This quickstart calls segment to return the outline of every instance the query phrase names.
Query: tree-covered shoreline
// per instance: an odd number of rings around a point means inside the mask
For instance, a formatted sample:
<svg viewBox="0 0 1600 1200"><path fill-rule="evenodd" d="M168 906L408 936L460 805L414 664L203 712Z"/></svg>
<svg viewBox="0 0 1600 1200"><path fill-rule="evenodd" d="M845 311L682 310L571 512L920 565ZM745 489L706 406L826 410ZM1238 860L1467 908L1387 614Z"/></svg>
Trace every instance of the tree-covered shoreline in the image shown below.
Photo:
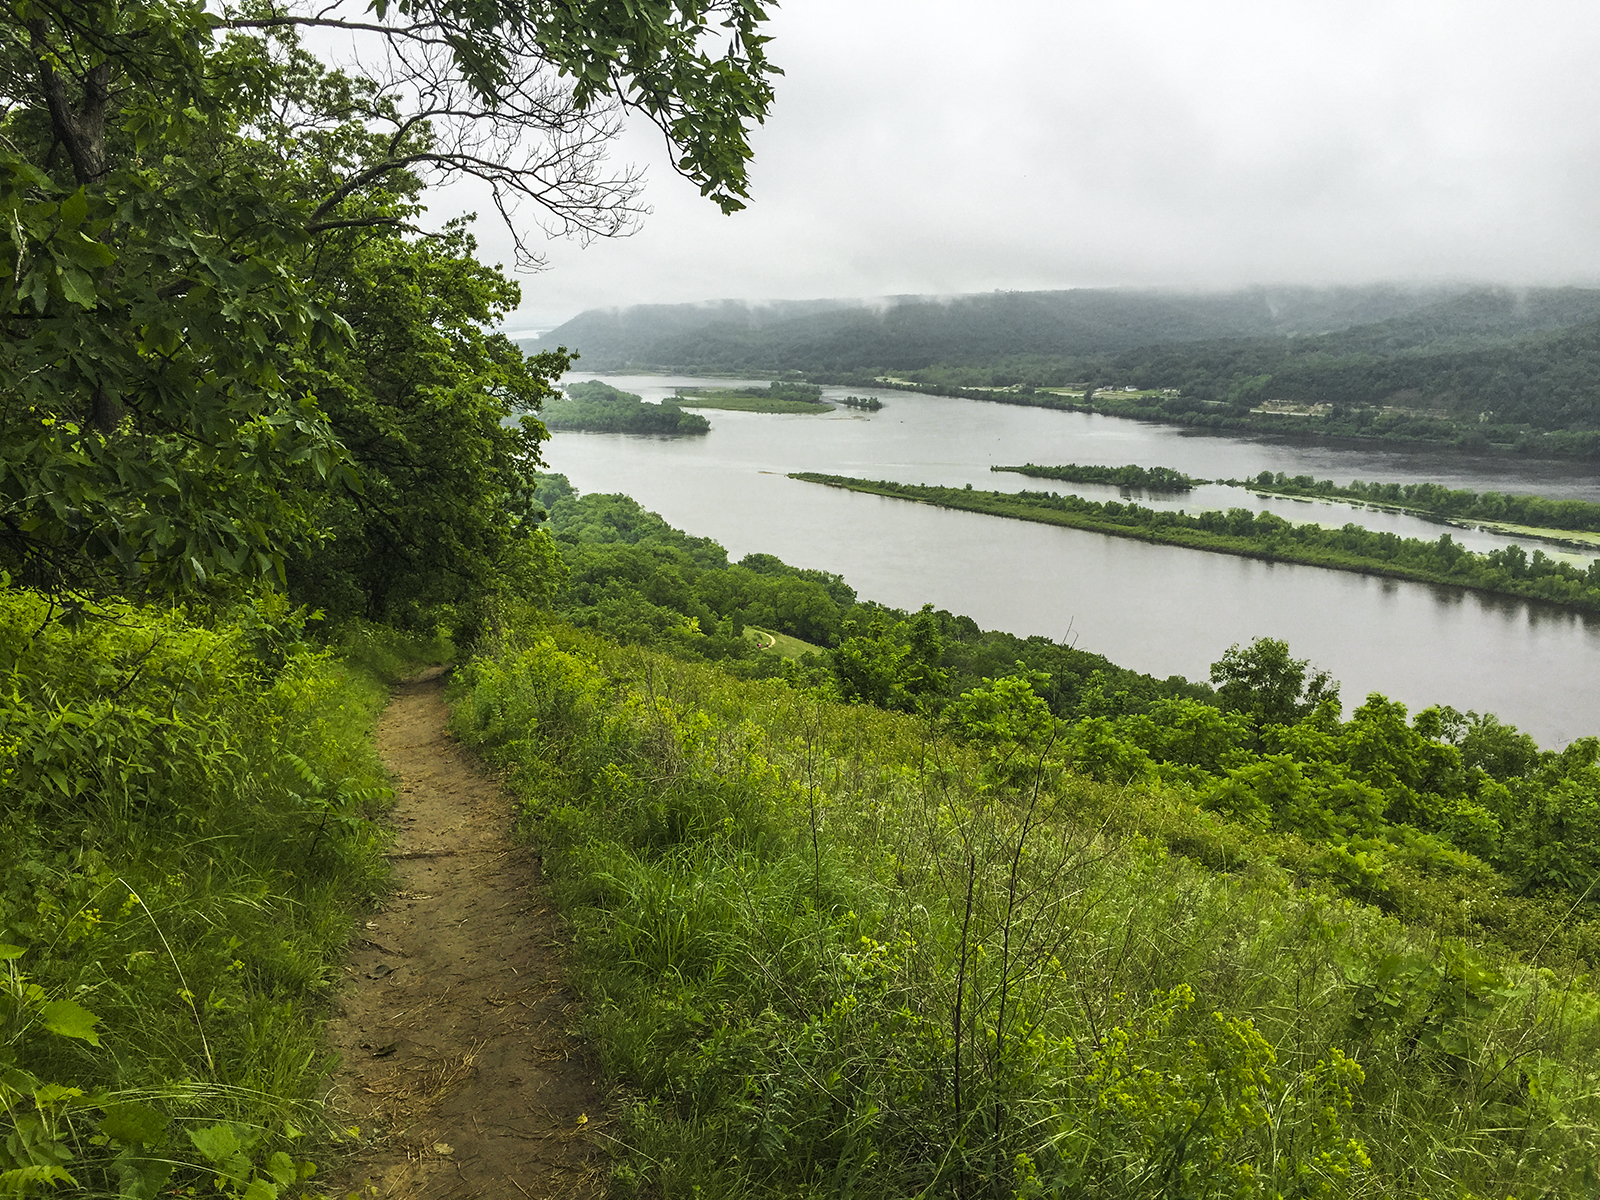
<svg viewBox="0 0 1600 1200"><path fill-rule="evenodd" d="M1066 482L1095 483L1149 491L1183 492L1212 481L1196 479L1173 469L1164 467L1143 467L1131 464L1118 467L1070 464L1052 466L1029 463L1020 466L996 465L990 467L991 472L1006 472Z"/></svg>
<svg viewBox="0 0 1600 1200"><path fill-rule="evenodd" d="M1512 525L1558 533L1576 531L1600 532L1600 504L1572 499L1554 499L1533 495L1451 489L1431 482L1408 484L1354 481L1342 487L1331 480L1318 481L1307 475L1290 477L1281 472L1263 472L1249 479L1218 481L1227 484L1273 495L1352 500L1360 503L1457 520Z"/></svg>
<svg viewBox="0 0 1600 1200"><path fill-rule="evenodd" d="M1445 534L1435 543L1367 530L1351 523L1336 531L1309 524L1292 524L1271 513L1240 509L1191 515L1114 502L1101 503L1052 493L983 491L879 481L806 472L790 475L803 481L989 515L1047 523L1150 542L1247 557L1358 572L1425 583L1460 587L1600 612L1600 559L1584 571L1535 551L1531 555L1515 545L1480 555L1467 550Z"/></svg>
<svg viewBox="0 0 1600 1200"><path fill-rule="evenodd" d="M1530 457L1593 459L1600 456L1600 431L1523 428L1505 431L1505 440L1491 442L1479 424L1455 422L1423 413L1371 409L1307 417L1287 413L1255 412L1248 407L1234 409L1219 402L1170 397L1138 396L1108 400L1097 392L1084 398L1029 385L989 388L825 372L811 376L818 382L849 386L864 385L1010 405L1089 413L1160 424L1170 424L1220 434L1281 437L1311 441L1372 442L1453 447L1470 453L1497 452Z"/></svg>

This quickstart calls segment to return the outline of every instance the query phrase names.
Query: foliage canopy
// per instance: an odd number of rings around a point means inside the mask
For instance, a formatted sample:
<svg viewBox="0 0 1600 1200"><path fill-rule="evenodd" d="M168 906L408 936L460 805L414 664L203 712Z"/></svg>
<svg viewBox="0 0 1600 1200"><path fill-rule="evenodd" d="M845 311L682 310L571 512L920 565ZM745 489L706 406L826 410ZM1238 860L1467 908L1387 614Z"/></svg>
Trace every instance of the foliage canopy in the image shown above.
<svg viewBox="0 0 1600 1200"><path fill-rule="evenodd" d="M425 498L462 533L444 539L439 575L482 584L485 564L525 554L522 472L536 465L541 426L496 433L499 418L536 407L568 360L558 352L529 361L481 327L518 304L517 287L478 262L460 228L425 234L417 225L427 184L467 176L485 183L531 265L520 203L550 232L604 237L628 231L639 214L637 174L605 168L605 152L624 110L638 111L662 129L678 170L729 213L748 198L748 133L773 98L761 6L740 1L426 4L286 8L251 0L220 12L179 0L45 0L0 12L0 567L20 580L63 593L227 591L253 580L281 580L330 536L344 539L341 585L369 612L390 612L398 601L394 579L396 535L428 545ZM337 66L307 49L306 30L350 39L356 59ZM509 503L508 534L488 531ZM403 493L412 507L391 514L387 502Z"/></svg>

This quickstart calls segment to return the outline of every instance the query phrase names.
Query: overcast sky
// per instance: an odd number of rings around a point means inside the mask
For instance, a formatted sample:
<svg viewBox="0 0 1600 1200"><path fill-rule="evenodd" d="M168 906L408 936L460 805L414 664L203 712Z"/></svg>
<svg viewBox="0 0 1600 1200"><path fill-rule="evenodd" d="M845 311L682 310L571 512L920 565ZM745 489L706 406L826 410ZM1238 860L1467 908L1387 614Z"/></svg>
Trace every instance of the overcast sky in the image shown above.
<svg viewBox="0 0 1600 1200"><path fill-rule="evenodd" d="M1600 6L1590 0L1268 3L1138 0L1085 4L1046 0L794 0L774 11L772 57L785 69L772 118L756 132L753 204L728 218L669 170L653 128L633 128L617 143L616 158L647 166L652 214L634 237L590 245L550 242L548 271L523 279L525 306L509 328L549 327L589 307L726 298L811 298L1120 285L1225 286L1257 282L1339 282L1466 278L1520 283L1600 281ZM486 215L476 227L488 258L511 262L506 237ZM464 193L440 193L436 218L472 202Z"/></svg>

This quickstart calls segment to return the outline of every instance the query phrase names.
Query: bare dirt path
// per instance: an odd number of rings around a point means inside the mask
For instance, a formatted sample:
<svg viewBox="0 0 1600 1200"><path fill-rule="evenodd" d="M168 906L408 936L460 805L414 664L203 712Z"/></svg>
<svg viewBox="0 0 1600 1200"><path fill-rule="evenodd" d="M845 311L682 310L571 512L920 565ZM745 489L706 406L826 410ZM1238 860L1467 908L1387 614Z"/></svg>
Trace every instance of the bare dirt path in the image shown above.
<svg viewBox="0 0 1600 1200"><path fill-rule="evenodd" d="M604 1191L596 1136L603 1102L592 1057L572 1035L575 1000L564 985L559 927L543 895L536 852L510 838L510 802L470 754L447 734L442 678L401 685L377 727L379 751L396 778L396 843L393 849L399 891L370 919L350 955L328 1039L343 1061L335 1079L334 1103L362 1128L362 1147L339 1178L336 1194L465 1200L475 1197L598 1198Z"/></svg>

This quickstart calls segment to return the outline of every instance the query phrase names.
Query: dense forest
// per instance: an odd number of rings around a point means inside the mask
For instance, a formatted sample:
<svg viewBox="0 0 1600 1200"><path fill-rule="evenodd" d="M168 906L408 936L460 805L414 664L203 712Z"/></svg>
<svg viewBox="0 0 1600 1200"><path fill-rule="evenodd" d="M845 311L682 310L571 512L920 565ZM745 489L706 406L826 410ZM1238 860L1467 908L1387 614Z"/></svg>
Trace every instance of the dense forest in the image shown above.
<svg viewBox="0 0 1600 1200"><path fill-rule="evenodd" d="M954 364L990 366L1018 358L1058 360L1127 352L1143 346L1221 338L1317 333L1388 319L1426 306L1453 293L1441 289L1381 287L1362 288L1259 288L1209 294L1110 289L1051 292L1009 292L951 297L893 297L879 304L845 301L759 305L728 302L705 305L651 306L583 313L541 337L534 349L558 343L579 348L590 367L670 366L720 372L768 369L817 373L907 372Z"/></svg>

